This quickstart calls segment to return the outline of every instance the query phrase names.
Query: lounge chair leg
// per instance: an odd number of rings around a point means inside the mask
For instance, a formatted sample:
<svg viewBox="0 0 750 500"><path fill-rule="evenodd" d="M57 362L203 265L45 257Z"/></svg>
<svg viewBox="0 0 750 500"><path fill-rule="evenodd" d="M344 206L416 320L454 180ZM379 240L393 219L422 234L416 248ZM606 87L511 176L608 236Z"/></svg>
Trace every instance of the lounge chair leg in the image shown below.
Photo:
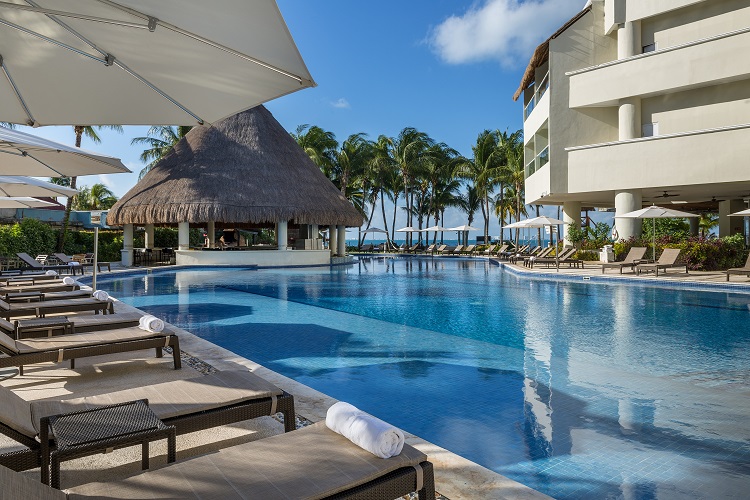
<svg viewBox="0 0 750 500"><path fill-rule="evenodd" d="M417 492L419 500L435 500L435 495L434 472L432 464L428 462L424 462L420 465L423 470L423 488Z"/></svg>
<svg viewBox="0 0 750 500"><path fill-rule="evenodd" d="M22 376L24 375L24 369L23 365L19 365L19 375Z"/></svg>
<svg viewBox="0 0 750 500"><path fill-rule="evenodd" d="M179 345L179 339L175 336L173 336L174 344L172 345L173 357L174 365L175 369L181 369L181 353Z"/></svg>
<svg viewBox="0 0 750 500"><path fill-rule="evenodd" d="M156 357L158 358L162 358L163 356L163 351L162 347L157 347L155 348L156 352Z"/></svg>
<svg viewBox="0 0 750 500"><path fill-rule="evenodd" d="M75 369L75 359L73 358L74 359L70 359L70 367L71 369Z"/></svg>

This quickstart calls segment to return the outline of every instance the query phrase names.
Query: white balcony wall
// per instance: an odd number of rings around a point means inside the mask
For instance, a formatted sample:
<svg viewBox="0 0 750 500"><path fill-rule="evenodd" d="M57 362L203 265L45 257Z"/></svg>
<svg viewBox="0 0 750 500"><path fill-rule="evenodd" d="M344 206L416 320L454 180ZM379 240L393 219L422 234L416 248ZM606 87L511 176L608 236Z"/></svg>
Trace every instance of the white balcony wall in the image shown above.
<svg viewBox="0 0 750 500"><path fill-rule="evenodd" d="M548 163L526 179L525 184L525 204L542 204L544 197L548 196L551 191L550 180L551 180L550 163Z"/></svg>
<svg viewBox="0 0 750 500"><path fill-rule="evenodd" d="M677 183L683 186L739 182L746 182L748 178L747 159L750 155L750 124L741 127L641 139L568 149L568 193L581 193L649 188L673 185Z"/></svg>
<svg viewBox="0 0 750 500"><path fill-rule="evenodd" d="M656 16L687 7L700 4L701 7L712 3L705 0L627 0L627 5L625 11L625 21L634 21ZM618 2L621 0L606 0L606 2Z"/></svg>
<svg viewBox="0 0 750 500"><path fill-rule="evenodd" d="M741 57L750 45L750 27L745 31L679 48L659 50L625 59L580 72L575 72L570 75L570 107L577 108L591 106L615 105L620 100L635 96L650 96L663 94L747 78L750 74L750 57Z"/></svg>
<svg viewBox="0 0 750 500"><path fill-rule="evenodd" d="M721 0L723 1L703 2L675 11L671 11L666 14L643 20L641 26L642 46L655 43L658 50L720 35L726 33L737 31L750 26L750 5L747 0ZM629 2L632 3L644 4L649 2Z"/></svg>
<svg viewBox="0 0 750 500"><path fill-rule="evenodd" d="M537 103L533 110L524 122L524 142L527 143L532 140L535 134L544 126L546 126L550 110L550 92L549 88Z"/></svg>
<svg viewBox="0 0 750 500"><path fill-rule="evenodd" d="M750 123L750 83L746 80L722 85L686 91L641 100L641 111L643 124L658 123L658 131L661 135L717 128Z"/></svg>

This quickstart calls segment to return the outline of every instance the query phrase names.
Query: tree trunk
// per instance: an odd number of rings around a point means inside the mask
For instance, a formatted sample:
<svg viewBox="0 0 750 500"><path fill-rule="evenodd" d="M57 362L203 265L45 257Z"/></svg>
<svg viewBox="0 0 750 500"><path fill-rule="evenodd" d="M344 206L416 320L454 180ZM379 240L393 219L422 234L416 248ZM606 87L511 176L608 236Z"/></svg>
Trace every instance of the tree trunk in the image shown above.
<svg viewBox="0 0 750 500"><path fill-rule="evenodd" d="M68 197L67 201L61 230L59 234L58 243L58 252L64 252L64 247L66 235L69 223L70 214L72 207L73 197ZM74 126L74 131L76 139L75 144L76 147L80 148L82 140L82 136L84 131L84 126ZM77 177L70 177L70 188L76 189L77 183Z"/></svg>
<svg viewBox="0 0 750 500"><path fill-rule="evenodd" d="M388 226L387 222L385 209L384 204L384 191L382 188L380 191L380 197L381 209L383 220L384 227L386 238L386 245L390 247L392 238L390 238L388 231Z"/></svg>
<svg viewBox="0 0 750 500"><path fill-rule="evenodd" d="M397 202L399 195L398 191L394 192L394 205L392 222L392 226L391 231L392 231L391 238L393 240L395 240L395 225L397 213Z"/></svg>

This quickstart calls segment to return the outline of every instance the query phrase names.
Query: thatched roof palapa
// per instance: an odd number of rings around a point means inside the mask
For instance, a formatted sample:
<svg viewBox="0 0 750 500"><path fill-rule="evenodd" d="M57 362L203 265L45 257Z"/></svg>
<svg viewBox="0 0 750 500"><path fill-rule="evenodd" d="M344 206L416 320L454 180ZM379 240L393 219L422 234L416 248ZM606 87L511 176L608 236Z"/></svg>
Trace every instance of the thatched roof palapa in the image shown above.
<svg viewBox="0 0 750 500"><path fill-rule="evenodd" d="M310 159L290 135L262 105L207 126L195 127L127 193L109 210L107 225L140 224L175 224L180 222L203 223L211 221L222 223L263 223L283 221L306 224L361 226L363 219L361 215Z"/></svg>
<svg viewBox="0 0 750 500"><path fill-rule="evenodd" d="M549 44L552 39L556 38L592 9L590 3L587 3L585 8L578 13L535 49L533 54L525 71L518 89L513 96L513 100L517 101L526 88L532 85L535 80L535 70L549 60Z"/></svg>

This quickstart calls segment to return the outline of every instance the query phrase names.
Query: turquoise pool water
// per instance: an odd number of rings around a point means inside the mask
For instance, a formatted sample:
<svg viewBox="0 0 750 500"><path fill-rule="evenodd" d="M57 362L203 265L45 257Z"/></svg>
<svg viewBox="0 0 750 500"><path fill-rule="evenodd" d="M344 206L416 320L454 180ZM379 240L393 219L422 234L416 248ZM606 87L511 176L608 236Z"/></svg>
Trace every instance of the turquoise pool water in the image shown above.
<svg viewBox="0 0 750 500"><path fill-rule="evenodd" d="M124 301L159 316L217 344L341 400L345 400L396 425L511 478L557 498L746 498L750 487L750 405L748 396L750 379L750 294L698 291L637 285L553 281L513 275L480 259L374 258L347 267L274 270L182 270L101 280L99 286Z"/></svg>

